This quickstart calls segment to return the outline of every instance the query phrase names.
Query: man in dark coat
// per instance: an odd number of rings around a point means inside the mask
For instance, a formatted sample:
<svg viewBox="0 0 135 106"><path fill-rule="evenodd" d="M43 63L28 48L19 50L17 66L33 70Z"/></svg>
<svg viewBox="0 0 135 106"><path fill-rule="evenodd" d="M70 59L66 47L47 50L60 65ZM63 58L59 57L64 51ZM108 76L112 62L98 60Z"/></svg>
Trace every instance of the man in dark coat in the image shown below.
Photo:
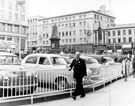
<svg viewBox="0 0 135 106"><path fill-rule="evenodd" d="M76 87L72 97L75 101L76 100L76 96L80 94L81 96L80 95L81 98L85 97L85 93L83 88L82 81L83 77L86 77L87 75L86 69L86 65L84 60L80 58L80 53L78 52L76 52L76 57L72 62L70 66L70 70L73 69L73 77L75 78L76 82Z"/></svg>
<svg viewBox="0 0 135 106"><path fill-rule="evenodd" d="M133 76L135 79L135 57L133 60Z"/></svg>

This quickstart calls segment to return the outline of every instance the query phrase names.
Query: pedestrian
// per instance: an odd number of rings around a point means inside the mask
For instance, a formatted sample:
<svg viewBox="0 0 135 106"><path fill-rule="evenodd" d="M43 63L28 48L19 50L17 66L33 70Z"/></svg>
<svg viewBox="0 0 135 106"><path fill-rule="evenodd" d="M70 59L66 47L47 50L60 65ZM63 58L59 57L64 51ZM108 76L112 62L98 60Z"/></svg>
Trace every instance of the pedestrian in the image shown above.
<svg viewBox="0 0 135 106"><path fill-rule="evenodd" d="M125 58L122 62L122 71L124 78L125 81L127 81L127 79L130 73L130 68L131 70L130 66L130 62L128 58L129 57L125 57Z"/></svg>
<svg viewBox="0 0 135 106"><path fill-rule="evenodd" d="M135 79L135 57L133 60L133 76Z"/></svg>
<svg viewBox="0 0 135 106"><path fill-rule="evenodd" d="M82 95L79 97L81 98L85 97L85 94L82 83L83 78L86 78L87 74L86 69L86 65L84 60L80 58L80 52L76 52L75 55L76 53L76 58L74 59L70 65L70 69L69 70L73 69L73 76L76 81L76 87L74 93L73 91L73 96L71 97L75 100L76 100L76 96L78 95Z"/></svg>

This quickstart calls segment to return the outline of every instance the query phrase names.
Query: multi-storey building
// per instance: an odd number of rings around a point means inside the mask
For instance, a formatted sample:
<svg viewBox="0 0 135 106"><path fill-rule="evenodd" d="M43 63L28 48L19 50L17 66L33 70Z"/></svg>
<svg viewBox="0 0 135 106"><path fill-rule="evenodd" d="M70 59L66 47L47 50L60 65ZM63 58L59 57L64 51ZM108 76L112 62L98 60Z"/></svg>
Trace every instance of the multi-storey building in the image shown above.
<svg viewBox="0 0 135 106"><path fill-rule="evenodd" d="M106 28L108 26L112 26L110 25L114 24L115 17L114 17L109 14L108 15L108 11L106 11L105 6L103 6L97 11L89 11L77 13L65 15L53 17L47 18L43 18L39 20L38 29L38 35L39 39L37 39L38 45L39 46L43 46L46 50L46 48L50 48L51 43L50 40L52 33L52 26L56 25L58 29L58 36L60 39L60 45L61 49L64 48L69 48L72 50L76 49L83 51L93 51L93 44L95 43L94 38L94 30L98 29L99 25L99 22L102 28ZM42 40L40 39L41 37L42 39ZM31 33L30 31L29 33Z"/></svg>
<svg viewBox="0 0 135 106"><path fill-rule="evenodd" d="M121 25L117 25L109 27L108 28L108 50L111 52L120 52L126 53L130 53L134 52L132 51L134 47L135 39L135 24L119 24Z"/></svg>
<svg viewBox="0 0 135 106"><path fill-rule="evenodd" d="M29 25L28 30L28 47L29 51L33 50L37 50L35 49L39 48L39 47L40 43L39 45L40 42L38 41L42 40L41 36L39 36L38 27L39 19L45 18L41 16L32 16L34 17L29 17L28 20L28 27Z"/></svg>
<svg viewBox="0 0 135 106"><path fill-rule="evenodd" d="M25 0L25 4L22 5L18 4L16 0L0 0L0 50L10 50L14 52L19 52L23 51L26 52L27 50L27 27L28 29L27 22L27 0Z"/></svg>

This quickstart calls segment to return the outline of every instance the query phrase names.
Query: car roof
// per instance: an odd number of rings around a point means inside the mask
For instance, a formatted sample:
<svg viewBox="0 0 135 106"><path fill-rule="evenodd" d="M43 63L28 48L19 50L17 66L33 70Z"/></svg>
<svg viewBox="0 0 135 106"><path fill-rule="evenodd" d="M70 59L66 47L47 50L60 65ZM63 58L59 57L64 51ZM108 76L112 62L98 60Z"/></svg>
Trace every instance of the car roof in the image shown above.
<svg viewBox="0 0 135 106"><path fill-rule="evenodd" d="M0 57L1 55L8 56L18 56L12 53L4 52L0 52Z"/></svg>
<svg viewBox="0 0 135 106"><path fill-rule="evenodd" d="M37 56L41 57L41 56L54 57L63 57L57 54L52 54L40 53L36 53L34 54L30 54L27 56Z"/></svg>

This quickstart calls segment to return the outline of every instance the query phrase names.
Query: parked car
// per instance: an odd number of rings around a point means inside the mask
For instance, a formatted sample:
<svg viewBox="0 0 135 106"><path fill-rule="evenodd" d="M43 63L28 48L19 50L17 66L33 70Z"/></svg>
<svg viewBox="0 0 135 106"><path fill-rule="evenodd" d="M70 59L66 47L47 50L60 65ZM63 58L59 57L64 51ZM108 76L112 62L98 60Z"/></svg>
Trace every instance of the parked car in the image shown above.
<svg viewBox="0 0 135 106"><path fill-rule="evenodd" d="M99 79L100 75L101 77L101 72L103 71L103 67L102 69L101 64L99 64L97 60L95 58L87 56L81 55L80 58L84 59L86 63L86 66L89 70L90 68L91 73L90 74L91 80L94 80L97 79L95 80ZM64 56L64 58L70 60L71 63L72 61L75 57L76 56Z"/></svg>
<svg viewBox="0 0 135 106"><path fill-rule="evenodd" d="M39 83L42 84L46 83L50 83L56 85L57 89L65 89L70 87L71 85L72 87L72 82L74 81L72 71L70 72L68 69L68 67L70 63L67 62L64 57L61 56L56 54L42 54L38 53L36 54L31 54L27 56L22 60L22 64L25 69L30 69L37 70L38 74ZM89 73L90 71L88 68L87 72Z"/></svg>
<svg viewBox="0 0 135 106"><path fill-rule="evenodd" d="M33 93L35 90L37 86L37 76L36 72L32 71L23 70L23 67L22 67L20 62L17 56L18 55L16 55L9 53L4 52L0 52L0 97L7 96L13 96L19 94L24 94L22 95Z"/></svg>

